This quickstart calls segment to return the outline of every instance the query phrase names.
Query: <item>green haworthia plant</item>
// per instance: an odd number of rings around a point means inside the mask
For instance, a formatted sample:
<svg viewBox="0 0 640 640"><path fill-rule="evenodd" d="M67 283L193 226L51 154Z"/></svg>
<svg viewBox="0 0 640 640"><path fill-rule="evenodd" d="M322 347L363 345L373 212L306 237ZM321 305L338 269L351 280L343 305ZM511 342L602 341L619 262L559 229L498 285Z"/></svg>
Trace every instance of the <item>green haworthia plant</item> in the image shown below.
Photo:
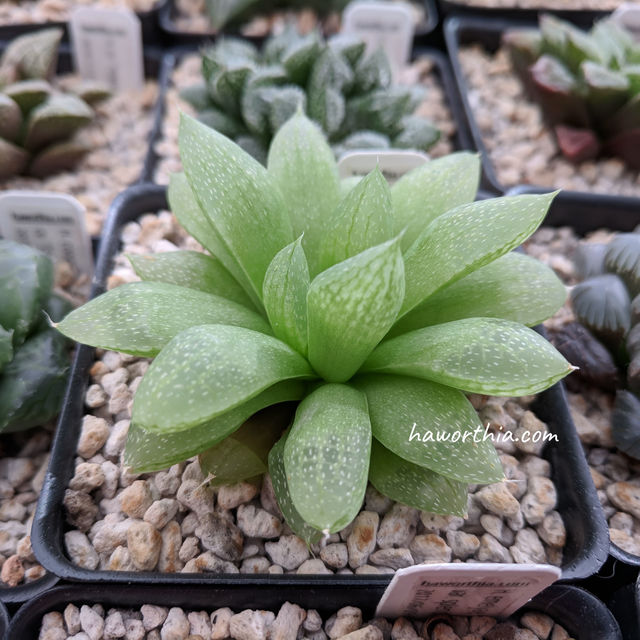
<svg viewBox="0 0 640 640"><path fill-rule="evenodd" d="M431 512L464 515L467 483L491 483L504 477L492 443L468 438L482 424L464 392L505 395L537 393L568 374L572 367L545 339L528 327L553 314L565 300L565 289L550 269L522 254L510 252L538 228L554 195L527 195L474 202L480 171L478 156L463 152L430 162L404 176L390 188L378 169L348 188L340 183L333 154L317 125L298 112L277 132L265 168L229 139L192 118L182 116L179 138L184 174L173 175L168 193L171 208L183 226L209 251L208 255L187 252L131 257L141 282L118 286L68 315L57 327L64 334L87 344L155 358L136 392L124 461L139 473L158 470L197 454L212 483L240 482L269 470L279 504L292 529L309 541L347 526L360 509L368 482L393 499ZM411 439L412 429L469 436L426 444ZM269 407L289 407L298 403L292 420L259 411Z"/></svg>
<svg viewBox="0 0 640 640"><path fill-rule="evenodd" d="M503 41L510 53L514 67L528 91L539 104L544 116L553 127L560 150L565 157L574 162L580 162L604 155L621 157L631 168L640 170L640 48L631 35L609 17L597 22L588 33L571 24L548 14L540 17L539 29L511 30L504 33Z"/></svg>
<svg viewBox="0 0 640 640"><path fill-rule="evenodd" d="M55 91L49 81L55 69L62 29L49 29L19 37L9 45L0 59L0 180L24 173L37 177L42 177L72 168L88 151L87 145L74 139L74 133L94 119L94 113L87 101L105 98L104 90L83 92L79 95Z"/></svg>
<svg viewBox="0 0 640 640"><path fill-rule="evenodd" d="M45 313L56 320L65 315L70 307L67 302L52 292L53 280L53 266L49 258L37 250L8 240L0 239L0 357L0 432L18 431L40 425L56 416L60 408L66 381L69 362L66 340L61 334L48 326Z"/></svg>
<svg viewBox="0 0 640 640"><path fill-rule="evenodd" d="M609 243L583 243L578 247L574 260L578 274L584 279L572 289L570 297L574 313L578 321L584 326L610 351L613 363L624 373L625 384L619 385L615 367L611 366L614 386L610 380L603 380L607 387L618 386L612 417L612 436L619 449L640 460L640 343L640 230L632 233L617 233ZM601 365L600 369L608 368Z"/></svg>
<svg viewBox="0 0 640 640"><path fill-rule="evenodd" d="M325 41L316 33L303 36L290 27L282 33L267 40L261 52L249 42L222 38L203 52L202 63L203 83L183 89L180 95L197 110L200 120L232 139L257 159L265 163L271 140L280 127L300 108L319 124L329 139L337 156L348 150L400 148L427 150L439 139L439 132L429 120L412 114L424 97L424 90L419 87L392 86L389 62L382 49L366 57L364 42L344 36L337 36Z"/></svg>

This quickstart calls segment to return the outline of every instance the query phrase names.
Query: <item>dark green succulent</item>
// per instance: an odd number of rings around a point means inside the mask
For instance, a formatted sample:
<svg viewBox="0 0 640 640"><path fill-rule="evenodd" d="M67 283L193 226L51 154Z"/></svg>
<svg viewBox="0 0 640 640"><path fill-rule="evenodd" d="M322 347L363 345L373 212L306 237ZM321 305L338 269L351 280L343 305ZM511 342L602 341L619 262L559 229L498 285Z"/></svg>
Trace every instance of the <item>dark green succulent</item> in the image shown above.
<svg viewBox="0 0 640 640"><path fill-rule="evenodd" d="M66 340L56 331L49 327L45 313L56 320L64 315L71 307L67 302L52 292L53 280L53 266L49 258L37 250L8 240L0 239L0 356L0 432L18 431L39 425L56 416L60 408L66 380L69 360Z"/></svg>
<svg viewBox="0 0 640 640"><path fill-rule="evenodd" d="M298 110L302 110L323 128L337 156L347 150L399 148L427 150L439 139L439 131L427 120L412 114L425 96L423 88L392 85L389 61L381 49L367 57L364 42L344 36L336 36L325 42L316 32L302 37L292 27L279 35L269 38L261 51L249 43L233 39L222 39L202 53L203 82L182 91L181 96L196 109L200 120L233 140L257 159L264 163L271 140L280 127Z"/></svg>
<svg viewBox="0 0 640 640"><path fill-rule="evenodd" d="M76 131L92 121L95 112L80 95L57 92L49 82L55 68L62 29L48 29L17 38L9 45L0 59L0 180L24 173L37 177L42 177L72 168L89 149L73 138ZM85 98L98 97L95 92L85 94Z"/></svg>
<svg viewBox="0 0 640 640"><path fill-rule="evenodd" d="M514 67L530 94L539 104L547 121L553 126L560 151L565 157L574 162L592 159L601 154L619 157L635 170L640 168L640 47L629 33L608 18L597 22L588 33L571 24L549 15L540 17L539 29L505 31L503 42L509 50Z"/></svg>

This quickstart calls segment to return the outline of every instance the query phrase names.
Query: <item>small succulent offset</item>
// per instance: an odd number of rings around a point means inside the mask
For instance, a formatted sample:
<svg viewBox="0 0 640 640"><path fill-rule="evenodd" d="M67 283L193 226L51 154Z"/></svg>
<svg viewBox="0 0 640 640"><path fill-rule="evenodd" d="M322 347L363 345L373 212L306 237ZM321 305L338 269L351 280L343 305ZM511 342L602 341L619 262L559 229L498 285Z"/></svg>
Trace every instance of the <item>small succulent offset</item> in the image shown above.
<svg viewBox="0 0 640 640"><path fill-rule="evenodd" d="M63 299L52 292L53 280L53 266L49 258L40 252L27 246L0 238L0 358L0 432L18 431L40 425L56 416L60 408L66 382L69 360L66 339L48 326L45 313L56 320L68 313L70 305Z"/></svg>
<svg viewBox="0 0 640 640"><path fill-rule="evenodd" d="M75 132L92 121L94 113L88 102L106 97L103 91L91 91L78 95L55 91L49 81L55 70L62 29L48 29L17 38L9 45L0 59L0 180L24 173L37 177L42 177L72 168L88 150L86 146L73 139Z"/></svg>
<svg viewBox="0 0 640 640"><path fill-rule="evenodd" d="M612 417L612 436L620 450L640 460L640 341L640 229L632 233L619 233L608 243L582 243L578 248L574 260L578 273L585 279L571 290L571 301L575 316L610 352L614 366L602 366L603 358L599 359L600 369L613 370L614 382L618 382L615 365L625 372L626 388L617 390Z"/></svg>
<svg viewBox="0 0 640 640"><path fill-rule="evenodd" d="M559 148L564 156L575 163L592 159L600 154L622 158L632 169L640 169L640 47L627 32L611 19L604 19L596 23L588 33L555 17L546 14L540 18L539 29L506 31L502 41L509 50L514 67L531 96L538 102L546 119L554 129Z"/></svg>
<svg viewBox="0 0 640 640"><path fill-rule="evenodd" d="M168 193L171 209L181 223L211 254L181 252L131 257L141 282L121 285L72 312L56 327L67 336L92 345L155 358L136 392L124 461L138 473L161 469L196 454L213 484L235 482L269 471L281 509L292 529L309 541L347 526L360 510L368 480L382 493L402 503L440 514L465 514L468 483L490 483L504 478L493 444L469 438L481 424L464 392L510 396L536 393L568 374L573 367L541 336L530 328L555 312L565 300L565 289L550 269L523 254L511 253L541 223L554 194L517 196L474 202L479 176L478 156L463 152L432 161L403 176L391 189L378 169L348 188L340 183L333 153L318 127L302 114L296 114L275 134L266 169L229 139L186 115L180 120L179 145L185 173L172 176ZM470 435L425 445L410 439L412 429ZM289 401L298 402L291 425L261 409Z"/></svg>
<svg viewBox="0 0 640 640"><path fill-rule="evenodd" d="M300 108L319 124L333 146L336 154L355 149L371 149L402 148L427 150L439 139L439 131L426 119L413 114L425 95L421 87L405 87L392 85L389 61L382 50L366 56L364 42L343 35L335 36L325 41L316 33L302 36L292 27L266 41L261 53L250 43L228 38L218 40L215 45L203 52L202 63L203 82L182 91L181 96L196 109L200 120L230 138L264 164L271 139L282 125Z"/></svg>

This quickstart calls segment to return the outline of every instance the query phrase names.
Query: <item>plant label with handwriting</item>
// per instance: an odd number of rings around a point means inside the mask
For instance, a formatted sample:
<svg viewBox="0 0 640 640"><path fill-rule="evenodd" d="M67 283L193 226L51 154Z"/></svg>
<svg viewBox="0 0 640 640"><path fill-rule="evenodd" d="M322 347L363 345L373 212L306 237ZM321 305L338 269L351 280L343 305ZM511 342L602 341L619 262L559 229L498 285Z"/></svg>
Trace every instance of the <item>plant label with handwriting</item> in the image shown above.
<svg viewBox="0 0 640 640"><path fill-rule="evenodd" d="M91 275L93 268L91 245L85 223L85 209L76 199L68 195L51 192L17 191L4 192L0 197L0 236L38 249L55 261L65 261L70 264L81 274Z"/></svg>
<svg viewBox="0 0 640 640"><path fill-rule="evenodd" d="M376 611L376 617L396 618L403 616L415 618L422 618L434 613L445 613L453 615L504 617L511 615L538 593L560 578L561 570L555 566L527 564L513 565L477 563L473 564L440 564L418 565L397 571L382 597Z"/></svg>
<svg viewBox="0 0 640 640"><path fill-rule="evenodd" d="M365 41L367 45L367 53L372 53L377 49L382 48L388 56L394 77L396 78L409 59L414 32L414 20L411 6L406 3L398 2L391 3L375 2L356 2L349 5L343 13L343 33L355 36Z"/></svg>
<svg viewBox="0 0 640 640"><path fill-rule="evenodd" d="M405 174L429 161L429 156L423 152L401 151L358 151L345 153L338 162L338 168L341 178L346 178L363 176L378 168L390 184L394 183Z"/></svg>
<svg viewBox="0 0 640 640"><path fill-rule="evenodd" d="M70 21L70 29L75 65L83 79L102 82L116 90L142 89L144 83L143 47L140 21L133 11L124 8L110 9L87 7L80 7L73 11Z"/></svg>

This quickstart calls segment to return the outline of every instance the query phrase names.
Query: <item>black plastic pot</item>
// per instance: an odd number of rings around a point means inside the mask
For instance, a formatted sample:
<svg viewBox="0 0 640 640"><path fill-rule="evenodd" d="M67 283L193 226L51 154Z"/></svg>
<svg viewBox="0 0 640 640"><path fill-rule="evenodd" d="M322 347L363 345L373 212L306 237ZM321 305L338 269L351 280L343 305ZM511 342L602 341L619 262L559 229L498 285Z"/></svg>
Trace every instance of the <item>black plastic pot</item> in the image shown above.
<svg viewBox="0 0 640 640"><path fill-rule="evenodd" d="M549 13L583 27L589 27L597 20L609 15L611 11L597 10L563 9L555 9L551 8L545 9L522 8L484 7L473 6L454 0L437 0L439 14L444 18L451 16L470 16L494 19L507 19L536 21L541 14Z"/></svg>
<svg viewBox="0 0 640 640"><path fill-rule="evenodd" d="M88 381L88 370L94 361L94 348L80 346L77 350L53 447L52 455L34 521L32 533L32 545L37 558L48 570L65 579L80 581L110 583L117 582L169 584L189 584L239 586L247 584L297 588L323 586L327 587L363 589L372 595L388 584L391 576L343 576L267 575L164 574L157 572L90 571L76 566L65 556L63 537L65 529L63 500L65 489L74 472L73 462L84 413L84 396ZM567 543L564 550L563 580L581 579L596 573L606 558L609 544L607 527L576 432L571 420L563 388L560 383L538 396L534 411L558 437L558 442L550 441L544 452L553 469L553 478L558 489L558 508L567 527ZM119 246L120 230L124 224L146 213L167 208L165 188L153 185L136 185L120 195L114 203L105 227L94 280L93 297L102 293Z"/></svg>
<svg viewBox="0 0 640 640"><path fill-rule="evenodd" d="M612 595L607 604L618 621L621 631L624 640L640 640L640 578L633 582L618 590Z"/></svg>
<svg viewBox="0 0 640 640"><path fill-rule="evenodd" d="M159 19L160 13L163 8L171 0L158 0L153 8L149 11L135 12L140 20L144 45L153 45L160 43L161 33L159 26ZM43 23L24 23L0 25L0 40L11 40L18 36L40 30L46 28L58 27L64 30L63 40L69 42L69 32L66 22L47 22Z"/></svg>
<svg viewBox="0 0 640 640"><path fill-rule="evenodd" d="M80 604L102 604L105 608L118 606L128 608L151 604L168 607L177 606L187 610L205 610L209 612L221 607L229 607L238 612L247 608L277 611L287 601L308 608L315 608L325 619L343 606L355 606L362 609L364 620L371 619L382 591L364 592L343 587L329 589L321 587L305 590L290 587L282 589L267 588L205 589L191 586L175 591L149 585L108 588L96 585L58 587L23 606L13 618L7 640L36 640L43 615L51 611L62 611L69 602ZM563 626L572 636L581 640L623 640L615 619L602 602L586 591L574 586L550 586L520 609L517 615L530 611L543 612Z"/></svg>
<svg viewBox="0 0 640 640"><path fill-rule="evenodd" d="M5 606L0 602L0 639L4 640L8 633L10 622L9 615Z"/></svg>
<svg viewBox="0 0 640 640"><path fill-rule="evenodd" d="M177 11L174 0L168 0L159 13L159 24L164 36L165 42L169 45L198 45L213 40L220 34L236 36L240 35L237 26L233 24L220 32L210 31L193 32L180 30L176 25L175 20ZM419 0L425 10L425 21L416 27L415 36L416 41L423 42L435 29L438 24L438 14L434 0ZM253 37L241 36L247 39L261 41L263 37Z"/></svg>
<svg viewBox="0 0 640 640"><path fill-rule="evenodd" d="M502 194L510 188L500 183L483 139L468 98L469 87L459 59L460 46L473 43L482 45L489 52L494 52L499 48L501 36L504 31L512 28L537 26L535 22L510 21L506 20L490 20L485 18L463 17L453 17L446 20L444 27L446 44L458 89L462 102L472 143L481 154L483 169L482 184L484 188ZM581 192L574 192L584 194L585 201L589 198L599 198L598 203L609 208L640 207L640 198ZM548 191L550 187L543 187Z"/></svg>

